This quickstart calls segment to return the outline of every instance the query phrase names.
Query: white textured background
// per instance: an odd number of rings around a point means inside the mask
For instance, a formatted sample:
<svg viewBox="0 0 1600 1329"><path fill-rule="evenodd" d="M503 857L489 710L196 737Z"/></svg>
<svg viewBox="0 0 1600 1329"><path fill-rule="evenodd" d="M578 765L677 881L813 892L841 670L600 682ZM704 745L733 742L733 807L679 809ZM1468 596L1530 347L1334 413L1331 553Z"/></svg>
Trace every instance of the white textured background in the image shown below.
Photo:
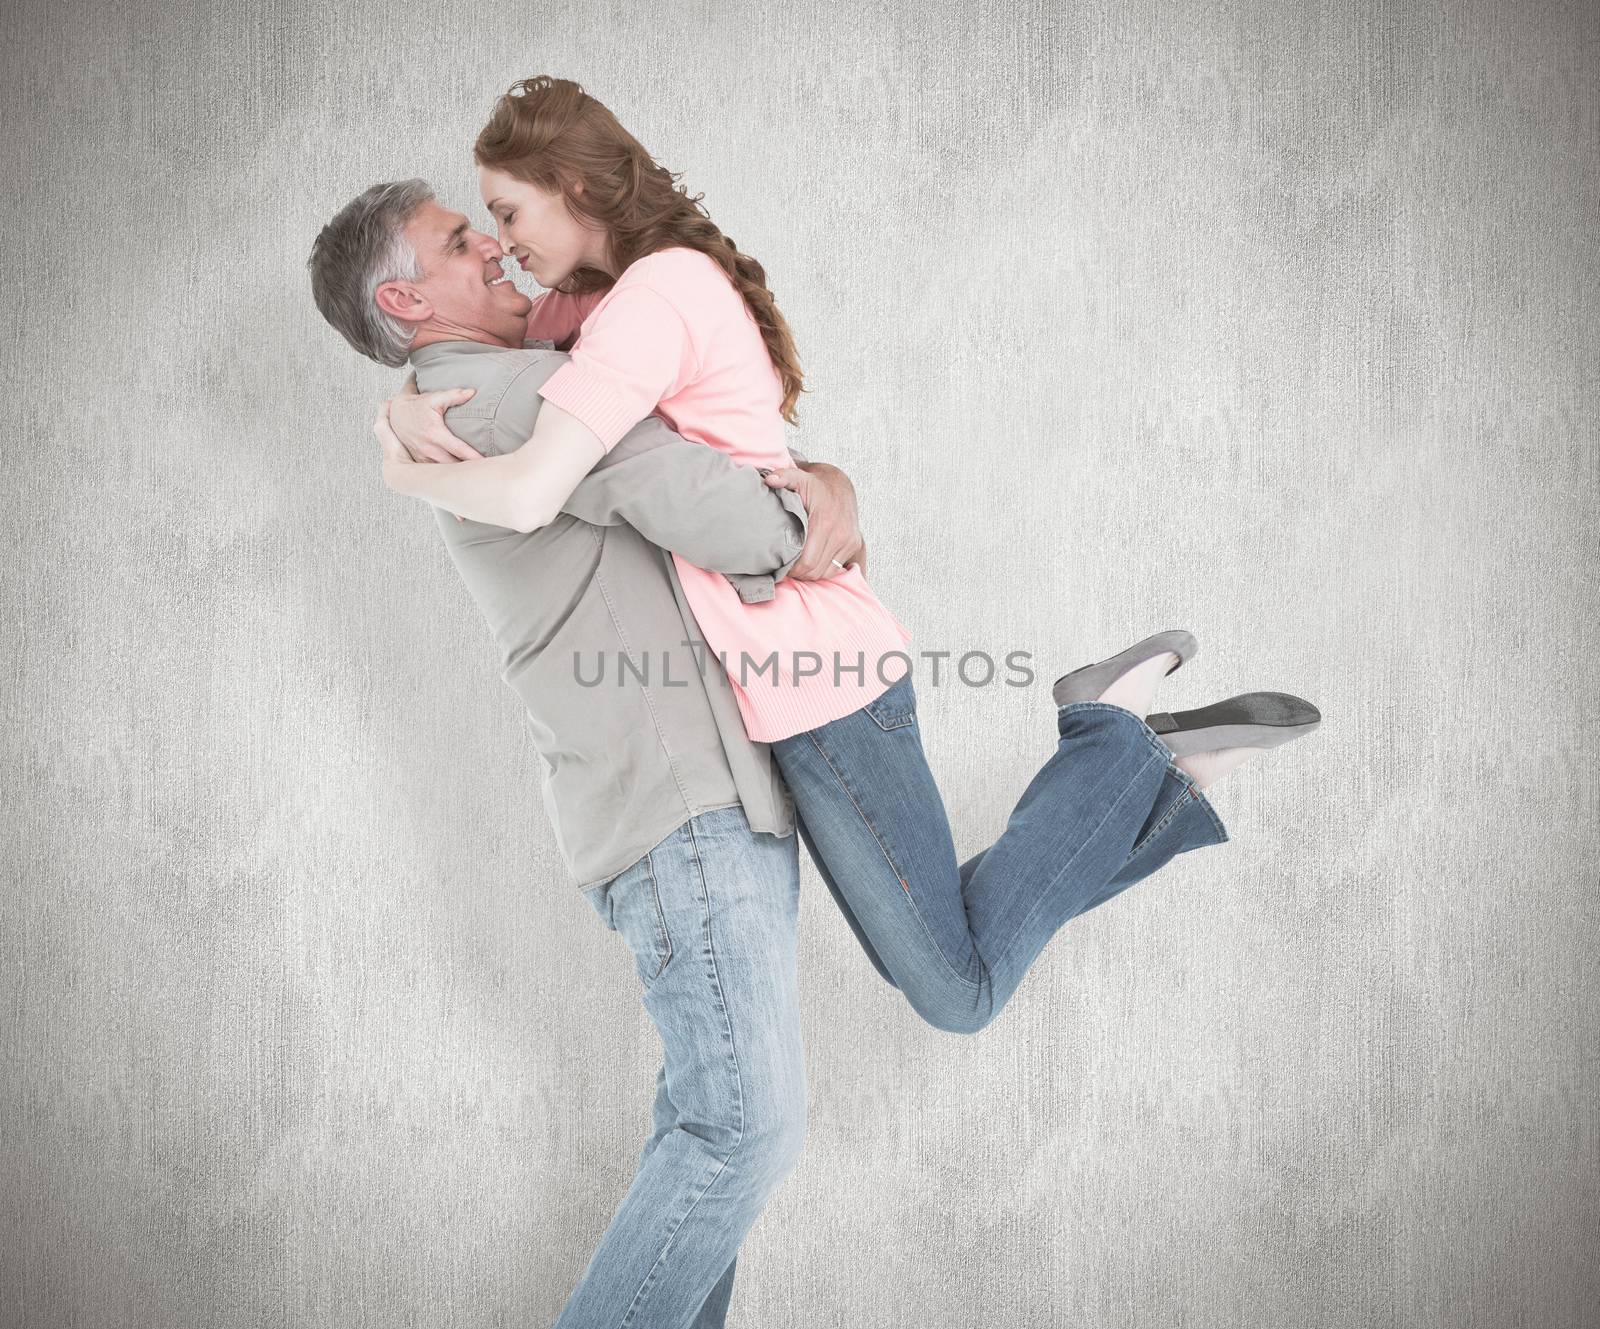
<svg viewBox="0 0 1600 1329"><path fill-rule="evenodd" d="M0 1319L9 1326L543 1326L555 1317L634 1170L659 1051L624 953L565 879L541 813L522 717L425 506L382 489L370 410L399 377L359 360L316 316L302 265L318 226L368 183L420 173L481 224L468 147L500 90L537 71L583 81L766 267L809 373L799 443L852 472L862 496L875 586L927 649L1033 652L1032 689L922 689L925 734L966 853L988 842L1053 740L1049 679L1167 626L1194 630L1203 648L1160 694L1170 708L1264 687L1310 697L1325 724L1215 788L1232 843L1191 855L1062 932L996 1026L970 1041L925 1028L871 970L808 867L800 939L812 1106L806 1158L745 1243L730 1324L767 1327L1279 1326L1579 1329L1600 1294L1596 1010L1597 229L1597 10L1583 3L927 5L305 3L137 6L20 0L3 25L4 724L0 993Z"/></svg>

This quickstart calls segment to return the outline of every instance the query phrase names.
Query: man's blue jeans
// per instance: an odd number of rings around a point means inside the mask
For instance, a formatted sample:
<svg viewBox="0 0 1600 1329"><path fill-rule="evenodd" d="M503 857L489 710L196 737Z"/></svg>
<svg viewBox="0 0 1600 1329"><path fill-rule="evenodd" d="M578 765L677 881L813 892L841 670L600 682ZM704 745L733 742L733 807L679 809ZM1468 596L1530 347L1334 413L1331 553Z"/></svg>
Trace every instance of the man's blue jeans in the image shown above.
<svg viewBox="0 0 1600 1329"><path fill-rule="evenodd" d="M846 717L771 745L794 800L807 848L850 926L880 974L903 993L920 1016L941 1030L978 1032L997 1016L1046 944L1062 925L1154 872L1179 853L1229 839L1213 807L1150 727L1130 710L1099 701L1074 703L1058 709L1058 747L1024 792L1000 838L991 847L958 866L944 806L921 745L909 673L871 703Z"/></svg>
<svg viewBox="0 0 1600 1329"><path fill-rule="evenodd" d="M695 816L622 874L582 892L606 925L621 935L632 953L644 1003L665 1045L654 1105L654 1130L644 1147L637 1172L560 1317L555 1329L721 1329L733 1286L736 1251L768 1200L799 1161L805 1129L806 1095L796 964L796 937L799 893L797 838L753 833L740 806Z"/></svg>

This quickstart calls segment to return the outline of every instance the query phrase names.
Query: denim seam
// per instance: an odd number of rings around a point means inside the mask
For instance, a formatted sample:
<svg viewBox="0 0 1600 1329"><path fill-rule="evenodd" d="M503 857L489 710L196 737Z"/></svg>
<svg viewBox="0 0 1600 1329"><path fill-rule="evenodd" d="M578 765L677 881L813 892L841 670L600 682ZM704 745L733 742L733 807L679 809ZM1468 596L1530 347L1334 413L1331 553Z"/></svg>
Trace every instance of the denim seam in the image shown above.
<svg viewBox="0 0 1600 1329"><path fill-rule="evenodd" d="M818 741L814 731L808 731L805 735L844 791L861 820L867 828L885 861L895 874L897 879L903 881L904 877L895 861L840 771L830 759L826 751Z"/></svg>
<svg viewBox="0 0 1600 1329"><path fill-rule="evenodd" d="M1185 785L1193 783L1176 765L1171 751L1149 724L1141 717L1124 707L1097 701L1082 701L1058 707L1058 722L1061 713L1071 707L1082 709L1102 709L1121 710L1137 722L1144 737L1151 748L1179 778ZM1185 794L1174 802L1158 824L1132 848L1124 865L1129 862L1158 834L1163 830L1183 804L1183 799L1189 797L1187 790Z"/></svg>
<svg viewBox="0 0 1600 1329"><path fill-rule="evenodd" d="M1172 822L1178 813L1192 799L1186 784L1181 794L1173 800L1171 805L1159 821L1131 850L1126 861L1131 862L1157 836Z"/></svg>
<svg viewBox="0 0 1600 1329"><path fill-rule="evenodd" d="M1150 725L1142 718L1128 708L1098 701L1079 701L1058 708L1058 730L1060 715L1068 709L1096 709L1118 711L1130 717L1138 726L1142 735L1153 750L1165 759L1170 760L1172 755L1170 750Z"/></svg>
<svg viewBox="0 0 1600 1329"><path fill-rule="evenodd" d="M910 674L901 677L876 696L859 707L859 712L867 715L881 729L887 731L902 727L915 721L916 698L913 691L909 701L900 702L900 708L886 719L880 717L878 712L888 697L903 686L910 688Z"/></svg>
<svg viewBox="0 0 1600 1329"><path fill-rule="evenodd" d="M844 776L829 758L813 730L805 734L836 779L898 880L904 885L906 879L868 816L857 800ZM928 942L930 948L953 980L975 991L982 991L985 985L981 980L972 980L957 970L936 940L909 889L903 889L902 893ZM974 941L974 953L978 950Z"/></svg>
<svg viewBox="0 0 1600 1329"><path fill-rule="evenodd" d="M1211 822L1218 836L1218 843L1228 842L1229 836L1219 816L1199 785L1190 778L1188 782L1191 794L1198 805L1204 811Z"/></svg>
<svg viewBox="0 0 1600 1329"><path fill-rule="evenodd" d="M887 732L914 723L916 719L914 695L909 703L900 703L905 707L887 716L879 714L885 699L903 680L898 680L886 692L864 704L861 709L881 729Z"/></svg>
<svg viewBox="0 0 1600 1329"><path fill-rule="evenodd" d="M646 1275L622 1320L622 1329L631 1324L676 1238L677 1233L729 1165L745 1139L745 1112L743 1100L743 1085L731 1024L727 1018L726 1002L722 995L712 938L711 890L705 874L696 831L691 821L688 825L689 833L688 851L696 874L700 880L705 919L705 938L711 973L723 1016L730 1057L734 1067L735 1100L738 1114L737 1138L715 1173L671 1230L656 1260Z"/></svg>
<svg viewBox="0 0 1600 1329"><path fill-rule="evenodd" d="M1071 857L1052 878L1046 889L1040 893L1033 906L1021 922L1016 926L999 953L1002 962L1008 957L1017 937L1023 932L1047 899L1052 897L1056 886L1103 827L1134 787L1140 778L1160 757L1153 753L1149 760L1142 765L1129 780L1127 786L1106 812L1099 823ZM1072 703L1076 705L1094 705L1099 703Z"/></svg>
<svg viewBox="0 0 1600 1329"><path fill-rule="evenodd" d="M650 904L654 911L658 941L664 944L665 953L654 975L650 981L651 987L660 978L673 958L674 948L661 903L654 863L654 854L646 855L648 884Z"/></svg>
<svg viewBox="0 0 1600 1329"><path fill-rule="evenodd" d="M1226 842L1229 838L1227 832L1214 808L1196 781L1176 763L1169 748L1166 752L1170 769L1186 787L1186 796L1194 801L1206 814L1219 838L1219 843Z"/></svg>
<svg viewBox="0 0 1600 1329"><path fill-rule="evenodd" d="M654 852L675 836L679 835L688 821L704 813L723 810L727 808L744 806L738 797L731 801L707 807L699 807L692 804L686 804L681 818L656 841L625 866L597 880L581 884L577 889L583 894L596 887L605 885L631 870L649 854Z"/></svg>
<svg viewBox="0 0 1600 1329"><path fill-rule="evenodd" d="M1147 741L1187 787L1187 796L1193 798L1206 814L1221 842L1226 842L1229 836L1214 808L1194 780L1176 764L1172 751L1144 719L1126 708L1098 701L1080 701L1058 707L1058 724L1061 713L1071 708L1094 708L1119 710L1130 716L1139 726ZM1162 827L1157 826L1130 854L1129 859Z"/></svg>

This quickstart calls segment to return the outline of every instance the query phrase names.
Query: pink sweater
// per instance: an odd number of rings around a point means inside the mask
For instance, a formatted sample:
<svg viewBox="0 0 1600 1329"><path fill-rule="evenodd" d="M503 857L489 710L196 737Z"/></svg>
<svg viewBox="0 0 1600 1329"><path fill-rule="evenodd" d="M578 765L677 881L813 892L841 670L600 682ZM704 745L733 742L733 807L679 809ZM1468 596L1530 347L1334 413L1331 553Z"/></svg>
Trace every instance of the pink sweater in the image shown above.
<svg viewBox="0 0 1600 1329"><path fill-rule="evenodd" d="M579 327L570 361L545 381L540 394L583 421L608 449L637 422L653 413L686 438L717 448L740 464L768 467L793 465L784 441L781 379L742 297L714 260L693 249L671 248L647 255L630 265L608 291L575 297L551 291L540 296L530 315L526 337L562 342ZM874 594L856 568L816 581L781 579L767 603L745 603L724 576L698 568L673 554L685 594L710 650L722 659L750 738L764 742L788 737L857 711L907 672L910 635Z"/></svg>

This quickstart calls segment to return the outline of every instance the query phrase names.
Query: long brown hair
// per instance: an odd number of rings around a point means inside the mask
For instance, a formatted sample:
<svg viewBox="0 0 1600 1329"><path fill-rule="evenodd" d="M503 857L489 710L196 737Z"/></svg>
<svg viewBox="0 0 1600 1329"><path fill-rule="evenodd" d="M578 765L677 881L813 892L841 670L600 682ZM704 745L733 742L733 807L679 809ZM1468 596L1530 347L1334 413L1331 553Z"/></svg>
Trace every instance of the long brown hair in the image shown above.
<svg viewBox="0 0 1600 1329"><path fill-rule="evenodd" d="M676 182L681 176L659 165L608 109L571 80L540 75L518 81L498 101L474 145L474 160L548 191L559 191L572 214L607 230L612 261L620 272L640 257L664 248L685 247L702 252L717 262L743 297L781 379L784 394L779 412L787 423L795 424L795 403L805 389L792 335L768 288L762 264L744 253L712 222L698 195L691 197ZM562 283L561 290L575 294L607 289L615 280L605 272L583 266ZM583 193L572 193L576 182L582 181Z"/></svg>

